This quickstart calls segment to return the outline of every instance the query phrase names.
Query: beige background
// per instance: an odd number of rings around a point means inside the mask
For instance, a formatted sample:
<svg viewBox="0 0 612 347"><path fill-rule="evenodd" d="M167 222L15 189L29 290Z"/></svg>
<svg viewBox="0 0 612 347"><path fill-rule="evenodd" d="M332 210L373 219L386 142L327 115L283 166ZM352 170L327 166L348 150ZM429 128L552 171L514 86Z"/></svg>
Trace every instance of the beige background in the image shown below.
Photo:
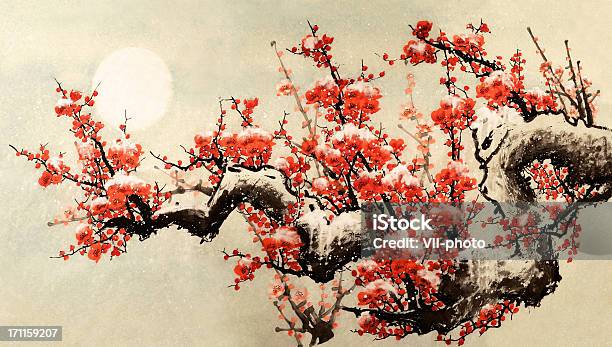
<svg viewBox="0 0 612 347"><path fill-rule="evenodd" d="M609 67L612 2L458 1L445 4L424 1L378 2L253 2L230 5L224 2L179 2L172 4L155 1L103 3L3 1L0 5L0 115L2 133L0 151L0 216L0 325L33 324L64 325L64 345L130 345L279 346L292 344L291 338L272 332L278 321L266 297L267 279L263 275L238 293L225 287L233 280L232 266L224 262L218 250L236 245L248 245L249 239L237 217L230 220L214 243L202 245L184 233L168 229L144 243L132 242L130 252L115 261L96 264L78 257L67 263L47 258L73 238L73 228L47 228L45 223L70 202L71 191L54 188L43 190L36 186L37 175L30 164L15 158L7 143L34 148L40 143L50 143L58 150L70 149L73 140L65 134L66 122L56 120L52 111L56 98L52 77L62 80L68 86L87 90L99 61L116 49L133 46L149 48L165 60L173 75L174 95L163 121L133 135L146 149L178 155L178 145L192 142L193 132L206 129L215 118L217 96L260 96L260 108L270 119L294 107L289 100L276 98L274 87L279 78L276 61L268 42L276 39L281 47L289 47L305 35L308 18L336 37L335 53L345 71L357 72L362 57L375 71L384 67L373 52L399 52L409 33L408 24L427 17L451 33L462 30L467 21L487 20L494 34L487 47L505 56L522 47L530 63L531 82L538 81L534 72L539 64L524 27L531 25L554 61L562 61L562 41L568 38L576 56L582 59L586 72L602 90L600 123L610 125L612 78ZM555 294L545 298L540 308L521 312L501 329L469 340L473 345L609 345L612 299L609 262L579 262L562 267L563 280ZM398 66L388 71L388 77L380 83L385 95L381 119L392 128L403 100L404 76L409 70L416 73L417 87L416 103L426 112L431 110L442 90L436 85L440 67L414 69ZM331 346L367 344L372 340L348 332L355 324L354 319L345 314ZM296 73L296 81L307 87L319 74L304 60L293 57L286 61ZM400 344L434 346L433 336L405 338ZM143 164L150 169L154 161L149 157ZM375 345L395 345L396 341L386 341ZM141 173L145 176L154 176L151 170Z"/></svg>

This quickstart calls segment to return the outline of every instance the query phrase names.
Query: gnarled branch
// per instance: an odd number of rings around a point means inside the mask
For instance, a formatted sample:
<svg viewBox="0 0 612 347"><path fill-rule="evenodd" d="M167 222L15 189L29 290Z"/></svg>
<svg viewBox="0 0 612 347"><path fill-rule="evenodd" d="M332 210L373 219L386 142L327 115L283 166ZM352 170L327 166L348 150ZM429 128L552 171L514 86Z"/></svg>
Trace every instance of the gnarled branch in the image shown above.
<svg viewBox="0 0 612 347"><path fill-rule="evenodd" d="M504 129L504 142L491 148L497 148L488 164L490 172L484 185L491 197L503 202L534 201L535 195L521 171L535 160L549 159L554 163L570 168L568 178L577 182L603 185L605 193L599 199L609 197L612 178L612 150L610 144L611 131L600 128L572 127L560 120L542 118L513 129ZM459 263L456 272L442 276L437 297L447 304L444 309L437 311L423 309L402 314L377 312L380 318L410 323L416 333L423 334L433 331L445 333L475 316L483 306L506 300L523 303L528 306L537 306L545 296L553 292L561 279L557 260L541 261L466 261ZM224 221L240 203L246 202L267 213L270 218L280 221L288 204L296 199L286 185L284 174L270 167L255 170L241 167L230 167L221 184L209 201L207 208L200 210L189 209L163 212L153 223L152 230L174 225L187 230L204 241L211 241L217 234ZM347 264L360 258L362 235L354 230L344 230L331 236L322 234L323 225L302 220L298 229L303 242L299 260L303 270L292 273L299 276L307 276L318 282L328 282ZM317 200L306 198L306 208L316 212L319 208ZM343 308L358 315L369 309ZM358 212L351 212L358 224Z"/></svg>

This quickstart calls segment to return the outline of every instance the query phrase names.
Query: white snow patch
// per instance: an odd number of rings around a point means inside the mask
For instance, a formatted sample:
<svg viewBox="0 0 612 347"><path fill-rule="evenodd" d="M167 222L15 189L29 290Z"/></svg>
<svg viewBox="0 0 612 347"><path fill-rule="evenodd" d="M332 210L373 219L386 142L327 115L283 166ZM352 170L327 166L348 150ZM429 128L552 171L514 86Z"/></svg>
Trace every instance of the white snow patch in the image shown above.
<svg viewBox="0 0 612 347"><path fill-rule="evenodd" d="M362 170L358 172L358 176L361 178L362 177L366 178L375 179L376 178L376 174L372 172L369 172L365 170Z"/></svg>
<svg viewBox="0 0 612 347"><path fill-rule="evenodd" d="M136 187L146 184L143 180L137 177L132 175L128 175L122 172L118 172L109 180L105 184L105 188L107 189L112 186L118 185L119 186L125 186Z"/></svg>
<svg viewBox="0 0 612 347"><path fill-rule="evenodd" d="M492 84L496 81L499 80L506 86L511 88L513 85L512 79L509 73L497 70L490 73L490 75L485 78L484 83L487 84Z"/></svg>
<svg viewBox="0 0 612 347"><path fill-rule="evenodd" d="M510 279L517 279L522 280L524 285L528 285L532 279L541 277L543 274L536 266L536 262L532 260L518 260L496 261L485 261L473 261L470 265L469 270L469 274L472 281L484 290L494 287L493 283L499 283L502 281Z"/></svg>
<svg viewBox="0 0 612 347"><path fill-rule="evenodd" d="M289 168L289 164L287 160L284 158L278 158L274 161L273 165L276 169L280 170L284 170Z"/></svg>
<svg viewBox="0 0 612 347"><path fill-rule="evenodd" d="M337 149L329 147L328 145L322 144L321 145L317 145L315 148L315 154L320 157L333 156L341 156L342 153Z"/></svg>
<svg viewBox="0 0 612 347"><path fill-rule="evenodd" d="M75 142L76 148L80 158L84 158L84 159L88 158L92 158L93 155L95 150L94 146L90 143L82 143Z"/></svg>
<svg viewBox="0 0 612 347"><path fill-rule="evenodd" d="M370 85L369 83L366 83L362 81L357 82L350 85L345 89L350 90L352 90L360 92L366 95L366 96L370 96L378 94L378 90Z"/></svg>
<svg viewBox="0 0 612 347"><path fill-rule="evenodd" d="M425 52L427 45L425 42L421 41L420 41L410 45L409 50L416 53L422 54Z"/></svg>
<svg viewBox="0 0 612 347"><path fill-rule="evenodd" d="M331 76L328 75L323 78L320 79L315 82L315 87L320 86L320 87L324 87L326 89L330 89L338 85L336 83L334 80Z"/></svg>
<svg viewBox="0 0 612 347"><path fill-rule="evenodd" d="M530 94L534 95L538 97L542 97L547 95L546 91L542 90L542 89L537 87L533 87L526 90L525 91L526 94Z"/></svg>
<svg viewBox="0 0 612 347"><path fill-rule="evenodd" d="M342 141L348 138L357 138L365 140L372 140L376 137L366 128L359 128L350 122L349 124L345 124L343 128L332 136L332 140L338 141Z"/></svg>
<svg viewBox="0 0 612 347"><path fill-rule="evenodd" d="M260 128L254 127L249 127L243 130L237 135L239 140L245 140L253 138L262 138L269 141L274 137L268 132Z"/></svg>
<svg viewBox="0 0 612 347"><path fill-rule="evenodd" d="M108 203L108 199L105 197L97 197L89 204L92 206L100 206L105 205Z"/></svg>
<svg viewBox="0 0 612 347"><path fill-rule="evenodd" d="M475 111L477 118L473 125L473 127L477 129L477 134L480 141L483 141L489 134L493 130L502 125L520 124L523 123L523 119L517 111L513 108L506 106L501 107L497 110L491 109L484 104Z"/></svg>
<svg viewBox="0 0 612 347"><path fill-rule="evenodd" d="M122 152L137 152L138 150L137 145L125 139L120 139L109 147L110 151L111 150Z"/></svg>
<svg viewBox="0 0 612 347"><path fill-rule="evenodd" d="M456 95L447 95L442 98L441 103L443 103L451 106L453 109L457 108L463 103L463 99L460 97Z"/></svg>
<svg viewBox="0 0 612 347"><path fill-rule="evenodd" d="M374 291L380 289L381 289L387 292L397 293L397 289L390 283L382 279L378 279L376 280L371 282L366 285L365 290L366 291Z"/></svg>
<svg viewBox="0 0 612 347"><path fill-rule="evenodd" d="M301 239L296 230L286 227L279 227L273 235L274 238L280 241L286 242L294 245L300 243Z"/></svg>
<svg viewBox="0 0 612 347"><path fill-rule="evenodd" d="M300 219L314 234L318 235L318 249L320 253L328 251L331 244L335 241L341 244L343 240L347 240L357 238L361 227L360 211L347 212L334 217L329 226L326 219L330 213L319 210L305 212Z"/></svg>
<svg viewBox="0 0 612 347"><path fill-rule="evenodd" d="M70 99L64 98L60 98L56 103L56 107L63 107L68 106L72 104L72 101Z"/></svg>
<svg viewBox="0 0 612 347"><path fill-rule="evenodd" d="M319 190L323 190L327 188L329 183L327 179L323 177L319 177L314 179L312 184L315 189Z"/></svg>
<svg viewBox="0 0 612 347"><path fill-rule="evenodd" d="M399 165L394 168L386 175L382 178L381 182L386 185L392 186L399 182L401 182L409 186L414 186L419 185L419 180L411 174L405 165Z"/></svg>

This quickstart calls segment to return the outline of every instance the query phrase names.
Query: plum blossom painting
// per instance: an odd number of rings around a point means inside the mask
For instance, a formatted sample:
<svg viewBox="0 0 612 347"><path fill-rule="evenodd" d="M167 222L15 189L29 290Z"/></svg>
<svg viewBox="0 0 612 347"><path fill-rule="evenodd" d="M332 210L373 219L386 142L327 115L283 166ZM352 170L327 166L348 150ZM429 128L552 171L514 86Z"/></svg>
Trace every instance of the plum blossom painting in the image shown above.
<svg viewBox="0 0 612 347"><path fill-rule="evenodd" d="M612 50L604 43L611 30L609 2L468 1L459 3L403 1L214 2L118 1L2 4L0 52L2 145L2 209L5 222L0 230L0 341L40 341L56 328L62 333L50 338L67 345L226 346L390 346L394 345L553 346L607 345L612 301L612 244L607 236L607 202L612 196L612 77L607 65Z"/></svg>

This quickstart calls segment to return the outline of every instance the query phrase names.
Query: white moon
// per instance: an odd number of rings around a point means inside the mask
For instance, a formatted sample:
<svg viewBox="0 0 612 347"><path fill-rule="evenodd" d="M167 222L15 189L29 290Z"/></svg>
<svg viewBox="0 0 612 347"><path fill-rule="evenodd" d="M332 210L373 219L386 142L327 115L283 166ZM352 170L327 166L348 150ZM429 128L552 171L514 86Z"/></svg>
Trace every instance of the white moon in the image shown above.
<svg viewBox="0 0 612 347"><path fill-rule="evenodd" d="M129 119L127 124L128 130L141 129L148 127L160 119L165 113L167 104L172 94L172 78L170 72L162 59L150 50L134 47L130 47L115 51L106 57L100 64L91 83L94 89L97 85L99 94L95 99L95 105L97 112L106 123L106 125L116 128L124 122L126 112Z"/></svg>

